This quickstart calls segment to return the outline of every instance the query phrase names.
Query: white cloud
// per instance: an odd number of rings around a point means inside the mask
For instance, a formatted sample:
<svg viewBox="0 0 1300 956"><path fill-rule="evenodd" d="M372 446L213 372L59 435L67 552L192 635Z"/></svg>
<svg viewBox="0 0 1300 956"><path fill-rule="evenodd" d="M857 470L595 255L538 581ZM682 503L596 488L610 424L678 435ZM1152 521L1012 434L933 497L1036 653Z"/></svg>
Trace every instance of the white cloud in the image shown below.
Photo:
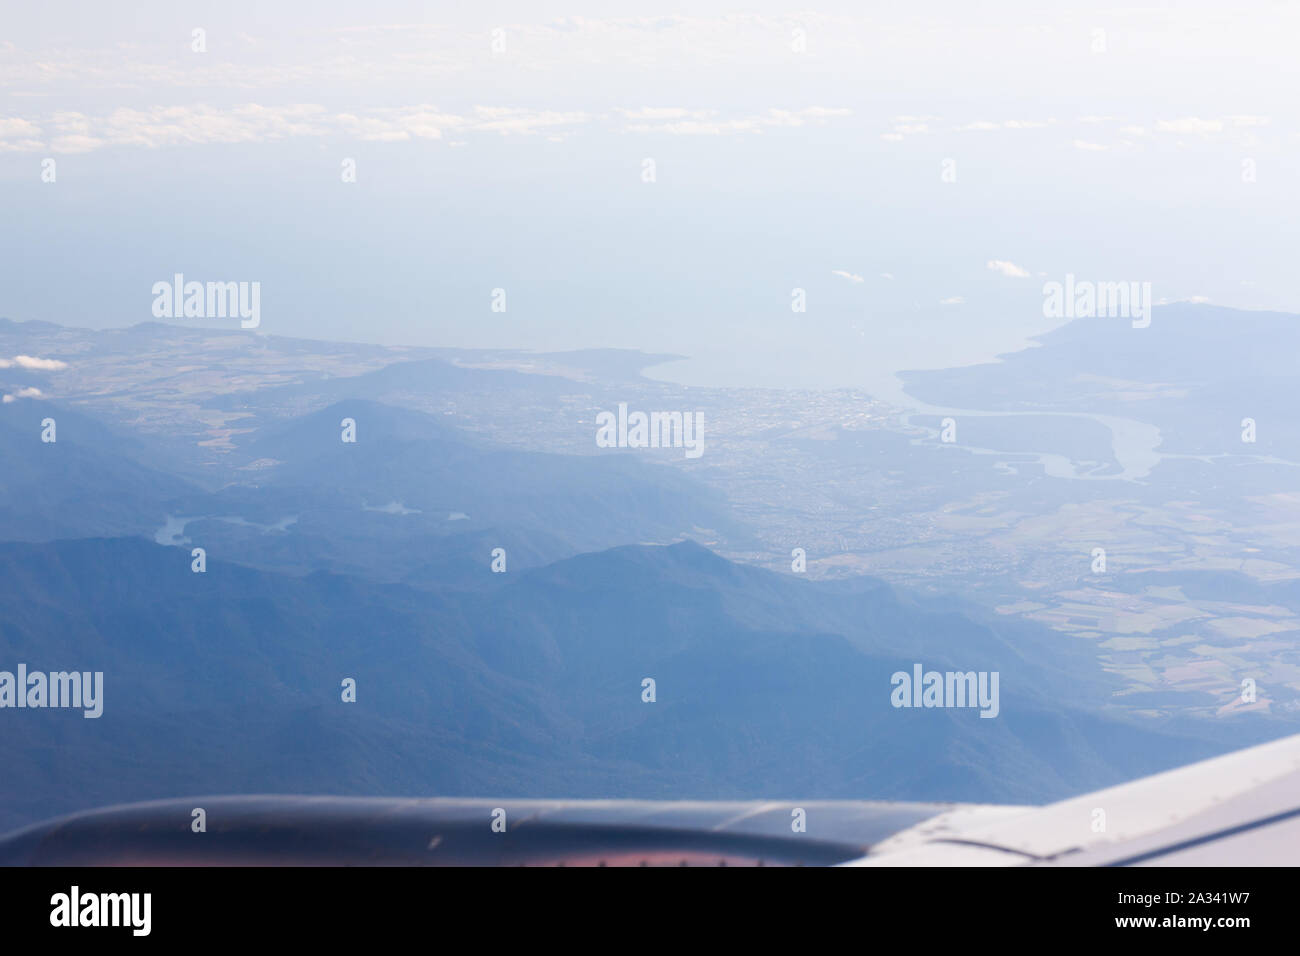
<svg viewBox="0 0 1300 956"><path fill-rule="evenodd" d="M986 265L988 269L998 272L1003 275L1009 277L1027 277L1031 274L1026 270L1012 262L1004 260L989 260Z"/></svg>
<svg viewBox="0 0 1300 956"><path fill-rule="evenodd" d="M959 296L955 296L939 300L939 304L944 306L951 305L958 305L964 303L964 298Z"/></svg>
<svg viewBox="0 0 1300 956"><path fill-rule="evenodd" d="M1088 151L1105 151L1110 148L1106 145L1079 139L1073 140L1073 146L1077 149Z"/></svg>
<svg viewBox="0 0 1300 956"><path fill-rule="evenodd" d="M1223 123L1219 120L1207 120L1194 117L1187 117L1174 120L1163 120L1156 123L1156 129L1160 131L1180 133L1191 133L1205 135L1223 131Z"/></svg>
<svg viewBox="0 0 1300 956"><path fill-rule="evenodd" d="M801 110L802 114L814 119L842 118L852 115L852 110L848 108L832 107L812 106Z"/></svg>
<svg viewBox="0 0 1300 956"><path fill-rule="evenodd" d="M968 131L972 130L987 131L1002 129L1037 129L1044 128L1056 121L1020 120L1011 119L1001 122L975 121L956 127L957 131Z"/></svg>
<svg viewBox="0 0 1300 956"><path fill-rule="evenodd" d="M35 398L42 397L43 393L38 388L32 387L25 387L11 394L5 394L2 400L4 404L8 404L22 398Z"/></svg>
<svg viewBox="0 0 1300 956"><path fill-rule="evenodd" d="M919 115L915 116L907 115L894 117L891 132L881 133L881 138L890 141L901 141L907 136L930 132L929 122L941 118L936 116Z"/></svg>
<svg viewBox="0 0 1300 956"><path fill-rule="evenodd" d="M688 119L704 119L716 113L712 110L693 110L677 107L644 107L637 109L618 109L629 120L656 120L660 121Z"/></svg>
<svg viewBox="0 0 1300 956"><path fill-rule="evenodd" d="M0 129L0 151L24 151L85 152L104 147L136 146L151 149L186 145L255 143L307 137L349 139L379 142L443 139L445 134L474 131L504 135L544 133L554 135L575 129L595 119L582 111L558 111L478 106L468 115L449 113L430 105L378 108L362 112L332 112L317 103L270 107L254 103L223 109L200 105L117 109L97 116L62 112L37 121L7 121Z"/></svg>
<svg viewBox="0 0 1300 956"><path fill-rule="evenodd" d="M766 128L800 127L811 124L822 125L831 119L845 117L853 114L850 109L813 106L798 110L770 109L760 113L728 119L717 118L717 111L682 111L684 117L658 122L641 122L628 124L624 131L636 133L666 133L674 135L721 135L733 133L760 133Z"/></svg>
<svg viewBox="0 0 1300 956"><path fill-rule="evenodd" d="M10 368L15 366L30 370L56 371L68 368L68 364L60 360L48 359L24 355L16 355L13 360L0 359L0 368Z"/></svg>
<svg viewBox="0 0 1300 956"><path fill-rule="evenodd" d="M624 132L690 135L720 135L728 133L759 133L767 129L821 125L853 114L850 109L814 106L793 110L775 108L746 115L720 116L717 110L693 110L675 107L645 107L597 113L479 105L463 115L425 104L334 113L320 104L262 105L253 103L222 109L201 105L115 109L99 116L60 111L38 120L12 119L0 121L0 151L84 152L105 147L137 146L151 149L187 145L257 143L307 137L389 142L448 139L463 143L466 132L492 133L505 136L542 134L553 139L599 121L612 126L622 117Z"/></svg>
<svg viewBox="0 0 1300 956"><path fill-rule="evenodd" d="M642 123L628 125L625 131L639 134L654 133L667 133L673 135L707 135L714 136L732 133L752 133L761 132L761 126L753 120L734 120L717 122L689 120L656 124Z"/></svg>
<svg viewBox="0 0 1300 956"><path fill-rule="evenodd" d="M831 274L837 276L844 278L853 283L862 283L864 280L862 276L842 270L832 270Z"/></svg>
<svg viewBox="0 0 1300 956"><path fill-rule="evenodd" d="M33 151L41 148L42 142L40 128L29 120L18 118L0 118L0 151L19 152Z"/></svg>
<svg viewBox="0 0 1300 956"><path fill-rule="evenodd" d="M0 118L0 137L34 136L39 134L39 129L29 121L21 118Z"/></svg>
<svg viewBox="0 0 1300 956"><path fill-rule="evenodd" d="M588 114L581 112L536 111L525 109L476 107L476 112L481 118L472 128L506 134L528 134L544 130L550 132L559 127L572 127L584 124L590 119Z"/></svg>

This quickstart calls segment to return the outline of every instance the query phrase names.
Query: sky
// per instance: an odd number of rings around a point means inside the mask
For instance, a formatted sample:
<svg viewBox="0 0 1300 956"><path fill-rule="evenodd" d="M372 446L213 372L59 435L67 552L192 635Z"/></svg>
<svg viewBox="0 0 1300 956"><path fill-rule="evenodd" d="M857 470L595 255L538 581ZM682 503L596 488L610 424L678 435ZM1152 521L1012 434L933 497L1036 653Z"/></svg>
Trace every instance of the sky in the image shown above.
<svg viewBox="0 0 1300 956"><path fill-rule="evenodd" d="M775 4L225 2L9 5L0 27L0 316L105 328L152 320L152 285L171 278L261 283L261 334L398 344L540 349L627 347L690 356L655 373L693 384L886 387L890 372L987 360L1060 323L1043 315L1043 283L1072 275L1098 281L1151 281L1154 299L1300 312L1293 252L1300 193L1296 56L1300 4L855 3L805 8ZM505 311L492 311L494 289L505 290ZM792 311L794 289L803 290L807 311Z"/></svg>

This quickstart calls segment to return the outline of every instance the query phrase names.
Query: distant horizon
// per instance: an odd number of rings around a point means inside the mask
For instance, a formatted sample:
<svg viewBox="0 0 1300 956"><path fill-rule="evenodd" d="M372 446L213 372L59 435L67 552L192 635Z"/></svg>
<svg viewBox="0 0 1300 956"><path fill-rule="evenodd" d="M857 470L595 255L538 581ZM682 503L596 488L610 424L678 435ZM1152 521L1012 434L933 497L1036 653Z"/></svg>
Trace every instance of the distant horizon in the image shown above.
<svg viewBox="0 0 1300 956"><path fill-rule="evenodd" d="M123 331L155 325L180 331L225 332L287 340L390 350L419 350L434 353L496 353L520 356L557 357L587 353L614 352L640 356L648 361L638 366L641 376L649 381L690 387L711 388L766 388L792 391L865 390L874 398L899 404L924 404L906 392L901 378L904 374L1000 363L1005 357L1038 347L1041 339L1076 322L1099 321L1094 318L1066 318L1007 347L989 346L971 353L964 361L872 369L872 384L845 371L835 382L765 380L764 373L780 366L788 358L782 355L777 366L755 368L742 380L712 381L707 376L722 369L731 374L725 355L712 354L707 361L696 355L654 349L646 346L592 344L576 348L546 349L526 346L421 344L412 342L390 342L279 333L266 326L256 329L240 329L233 320L164 321L152 318L121 325L92 326L41 319L15 319L0 314L0 322L44 324L87 332ZM1276 309L1236 307L1217 303L1181 302L1155 303L1156 310L1181 309L1299 317L1300 313ZM654 368L659 374L646 374Z"/></svg>
<svg viewBox="0 0 1300 956"><path fill-rule="evenodd" d="M1158 8L1097 9L1008 1L995 10L954 2L866 10L843 2L795 12L775 0L752 0L743 11L709 0L669 13L638 0L507 2L463 10L403 1L362 8L340 0L267 6L240 0L192 8L145 0L128 19L85 1L53 13L18 9L6 24L0 103L0 180L8 214L0 255L12 271L0 309L32 318L121 328L149 315L151 286L178 273L205 282L261 283L261 317L268 332L320 341L555 352L597 347L648 349L690 357L656 373L692 385L895 389L894 372L994 360L1058 324L1044 315L1042 284L1072 274L1095 282L1149 282L1155 300L1231 303L1233 308L1300 313L1290 240L1300 214L1300 180L1289 173L1300 132L1300 107L1289 94L1300 9L1261 1L1228 10L1209 0Z"/></svg>

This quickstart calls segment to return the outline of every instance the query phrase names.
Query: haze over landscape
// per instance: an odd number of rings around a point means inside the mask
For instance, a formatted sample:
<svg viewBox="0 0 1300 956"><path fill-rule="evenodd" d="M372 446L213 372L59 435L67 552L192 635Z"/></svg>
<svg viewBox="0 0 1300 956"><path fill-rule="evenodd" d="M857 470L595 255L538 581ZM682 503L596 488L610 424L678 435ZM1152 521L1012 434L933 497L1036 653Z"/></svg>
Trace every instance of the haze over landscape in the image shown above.
<svg viewBox="0 0 1300 956"><path fill-rule="evenodd" d="M1299 194L1288 164L1300 132L1291 86L1295 8L1261 3L1250 25L1208 3L1085 14L1070 5L1006 5L1019 27L992 26L964 4L908 11L722 9L654 16L633 4L485 6L466 13L419 3L263 7L239 2L185 9L146 4L129 23L87 3L75 17L16 10L0 36L0 262L0 671L103 673L102 715L8 704L0 712L0 831L94 805L205 793L1047 802L1300 731L1300 426L1294 370L1300 333L1291 236ZM995 701L932 704L895 688L914 669L997 677ZM1069 286L1067 314L1052 311L1051 284Z"/></svg>

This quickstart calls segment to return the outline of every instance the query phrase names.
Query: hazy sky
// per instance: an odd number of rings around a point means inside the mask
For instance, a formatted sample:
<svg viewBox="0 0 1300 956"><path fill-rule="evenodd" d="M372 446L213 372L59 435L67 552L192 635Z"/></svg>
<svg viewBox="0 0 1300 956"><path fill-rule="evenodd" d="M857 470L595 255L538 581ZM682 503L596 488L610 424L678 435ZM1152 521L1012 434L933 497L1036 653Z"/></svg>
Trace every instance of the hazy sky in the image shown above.
<svg viewBox="0 0 1300 956"><path fill-rule="evenodd" d="M773 4L517 3L162 3L10 5L0 26L0 315L100 327L151 320L151 285L180 271L189 279L261 282L262 333L413 344L557 349L620 345L695 356L673 373L691 381L725 384L868 384L897 367L940 366L994 355L1055 324L1042 316L1042 282L1063 277L1151 281L1156 299L1204 298L1219 305L1300 311L1294 260L1300 118L1295 100L1300 3L1153 3L1140 7L1045 3L839 4L807 10ZM807 313L791 312L792 289L806 289ZM507 312L491 311L492 289L505 288ZM42 182L43 160L55 159L56 181ZM356 161L356 183L342 181L347 159Z"/></svg>

